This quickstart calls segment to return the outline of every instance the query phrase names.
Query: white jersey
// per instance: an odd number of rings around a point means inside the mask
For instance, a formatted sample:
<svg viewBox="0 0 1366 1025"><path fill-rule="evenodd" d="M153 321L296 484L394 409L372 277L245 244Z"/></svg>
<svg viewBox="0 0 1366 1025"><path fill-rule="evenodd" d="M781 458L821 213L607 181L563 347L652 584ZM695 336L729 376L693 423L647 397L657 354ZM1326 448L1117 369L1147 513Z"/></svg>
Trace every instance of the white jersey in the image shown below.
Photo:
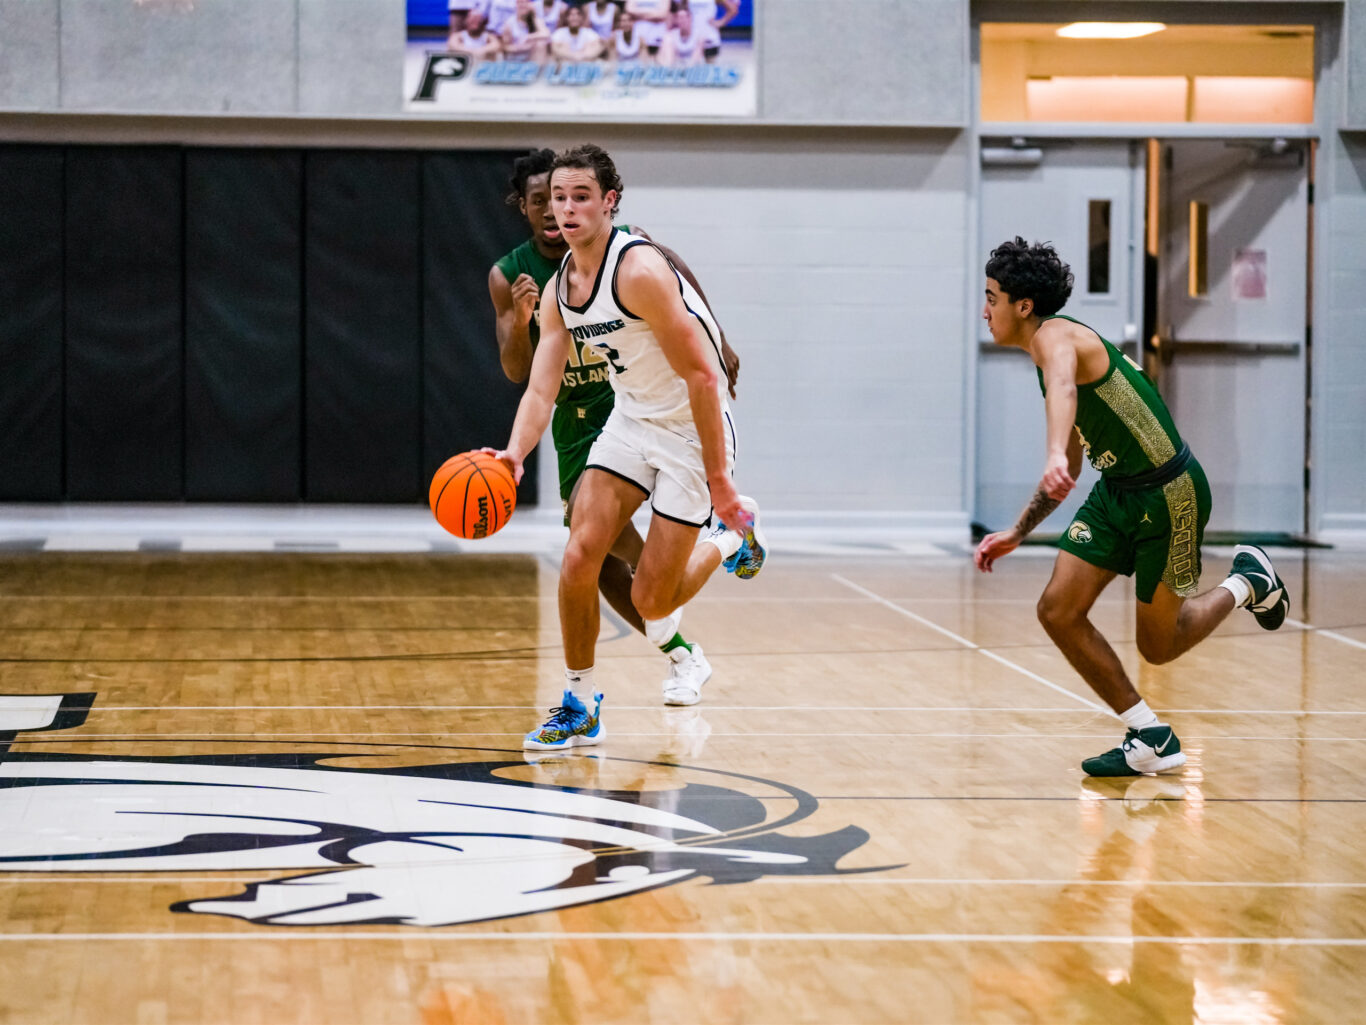
<svg viewBox="0 0 1366 1025"><path fill-rule="evenodd" d="M464 52L478 56L491 48L499 48L501 44L499 37L486 29L477 37L471 36L468 30L463 30L451 38L450 45L452 49Z"/></svg>
<svg viewBox="0 0 1366 1025"><path fill-rule="evenodd" d="M552 31L560 26L567 5L566 0L554 0L548 5L539 0L533 3L534 9L548 29Z"/></svg>
<svg viewBox="0 0 1366 1025"><path fill-rule="evenodd" d="M588 25L605 41L611 38L615 25L615 21L619 6L615 1L607 3L605 11L599 12L597 3L590 0L583 8L587 18Z"/></svg>
<svg viewBox="0 0 1366 1025"><path fill-rule="evenodd" d="M684 38L679 28L670 29L667 36L674 63L689 64L696 62L706 51L719 49L721 42L718 30L712 24L699 24L695 22L692 37Z"/></svg>
<svg viewBox="0 0 1366 1025"><path fill-rule="evenodd" d="M571 59L575 60L590 59L597 56L601 51L602 47L601 41L597 34L590 29L585 27L579 29L577 33L565 26L555 30L551 36L552 51L557 54L568 53L572 55Z"/></svg>
<svg viewBox="0 0 1366 1025"><path fill-rule="evenodd" d="M623 254L633 247L653 244L640 237L615 230L587 303L577 307L569 304L565 269L573 254L567 254L556 276L555 290L559 312L574 341L590 344L607 362L617 410L634 419L644 421L693 421L686 382L672 368L651 329L643 320L620 305L617 292L617 272ZM717 375L717 392L723 412L729 408L726 399L727 380L721 355L720 332L713 315L695 288L674 270L704 356L712 361Z"/></svg>
<svg viewBox="0 0 1366 1025"><path fill-rule="evenodd" d="M629 42L626 38L623 31L619 30L615 34L615 53L618 60L625 62L636 61L639 57L641 49L641 37L639 32L633 30Z"/></svg>
<svg viewBox="0 0 1366 1025"><path fill-rule="evenodd" d="M529 59L535 45L530 41L533 33L527 26L524 18L519 17L509 21L502 34L502 38L505 50L505 56L510 59L521 60ZM538 22L537 33L542 32ZM543 33L539 38L544 39Z"/></svg>
<svg viewBox="0 0 1366 1025"><path fill-rule="evenodd" d="M694 24L699 26L708 24L717 19L717 7L716 0L688 0L688 7L693 19Z"/></svg>
<svg viewBox="0 0 1366 1025"><path fill-rule="evenodd" d="M629 0L629 6L636 19L635 30L647 48L655 49L661 45L666 34L671 6L670 0Z"/></svg>
<svg viewBox="0 0 1366 1025"><path fill-rule="evenodd" d="M515 0L489 0L486 11L487 17L487 28L494 33L501 33L502 29L515 14L517 5Z"/></svg>

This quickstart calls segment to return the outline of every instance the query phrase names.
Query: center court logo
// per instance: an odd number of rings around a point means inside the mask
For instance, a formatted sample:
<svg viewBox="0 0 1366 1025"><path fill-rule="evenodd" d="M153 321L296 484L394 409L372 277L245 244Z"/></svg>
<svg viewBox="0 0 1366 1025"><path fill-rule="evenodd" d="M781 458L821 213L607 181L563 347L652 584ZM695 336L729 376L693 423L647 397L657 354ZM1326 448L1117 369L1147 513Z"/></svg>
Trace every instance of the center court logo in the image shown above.
<svg viewBox="0 0 1366 1025"><path fill-rule="evenodd" d="M254 871L280 877L246 884L240 892L203 895L171 906L175 912L229 916L271 926L386 924L430 927L509 917L602 901L695 878L735 884L774 874L839 875L838 861L868 840L866 831L852 826L819 836L790 837L775 831L809 816L819 804L813 796L779 783L700 769L622 759L601 759L629 776L664 773L666 785L635 790L553 786L515 779L531 771L521 758L357 769L373 752L161 757L110 757L53 753L4 754L0 745L0 872ZM771 822L763 795L787 797L777 805L795 810ZM446 748L448 758L471 750Z"/></svg>
<svg viewBox="0 0 1366 1025"><path fill-rule="evenodd" d="M1075 543L1079 543L1083 544L1092 541L1092 532L1090 527L1084 521L1076 520L1069 527L1067 533L1068 538Z"/></svg>

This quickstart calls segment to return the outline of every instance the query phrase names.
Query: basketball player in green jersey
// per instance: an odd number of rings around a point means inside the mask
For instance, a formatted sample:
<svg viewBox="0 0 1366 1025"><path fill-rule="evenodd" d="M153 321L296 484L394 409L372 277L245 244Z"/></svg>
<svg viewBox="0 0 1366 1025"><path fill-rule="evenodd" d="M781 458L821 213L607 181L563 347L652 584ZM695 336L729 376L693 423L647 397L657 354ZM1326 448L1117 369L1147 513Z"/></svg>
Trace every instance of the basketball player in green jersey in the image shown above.
<svg viewBox="0 0 1366 1025"><path fill-rule="evenodd" d="M489 288L496 314L496 329L501 366L510 381L526 382L539 335L539 303L542 288L555 272L568 249L551 212L549 178L555 155L551 149L533 150L514 161L507 203L518 207L528 221L532 236L496 262L489 274ZM562 377L551 426L558 462L560 492L567 526L589 453L615 403L607 364L592 345L575 343ZM680 610L667 620L643 621L631 598L633 574L643 549L643 538L629 522L603 565L598 588L616 613L670 657L670 676L663 682L664 701L669 704L695 704L711 670L700 646L686 641L678 630ZM722 350L732 398L740 361L722 336ZM694 276L677 254L661 247L685 278L702 293ZM649 238L639 227L620 226L624 230Z"/></svg>
<svg viewBox="0 0 1366 1025"><path fill-rule="evenodd" d="M994 249L987 264L984 316L996 345L1021 348L1034 359L1046 404L1047 462L1039 487L1014 527L985 537L975 552L976 567L989 573L995 561L1012 551L1073 490L1084 450L1101 477L1063 536L1052 576L1038 604L1039 621L1070 663L1128 727L1121 745L1081 764L1091 776L1124 776L1178 769L1187 760L1171 727L1161 722L1133 687L1113 649L1087 618L1096 599L1117 574L1134 575L1137 600L1136 639L1140 654L1152 664L1169 663L1209 635L1236 607L1248 607L1264 629L1277 630L1288 612L1288 594L1265 552L1252 545L1237 545L1229 577L1216 587L1199 595L1200 545L1212 502L1205 474L1178 433L1169 412L1149 378L1114 346L1080 322L1058 314L1072 291L1073 275L1050 245L1030 245L1019 237Z"/></svg>

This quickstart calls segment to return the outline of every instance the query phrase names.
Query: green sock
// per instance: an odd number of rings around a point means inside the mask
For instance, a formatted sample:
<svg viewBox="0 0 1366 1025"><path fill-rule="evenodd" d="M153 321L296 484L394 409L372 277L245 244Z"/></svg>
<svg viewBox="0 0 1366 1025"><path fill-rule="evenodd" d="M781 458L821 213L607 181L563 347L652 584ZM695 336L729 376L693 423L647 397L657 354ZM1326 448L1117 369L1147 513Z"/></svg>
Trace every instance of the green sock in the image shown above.
<svg viewBox="0 0 1366 1025"><path fill-rule="evenodd" d="M681 646L687 648L690 652L692 649L692 645L685 641L681 634L676 632L670 640L665 644L661 646L661 651L668 653Z"/></svg>

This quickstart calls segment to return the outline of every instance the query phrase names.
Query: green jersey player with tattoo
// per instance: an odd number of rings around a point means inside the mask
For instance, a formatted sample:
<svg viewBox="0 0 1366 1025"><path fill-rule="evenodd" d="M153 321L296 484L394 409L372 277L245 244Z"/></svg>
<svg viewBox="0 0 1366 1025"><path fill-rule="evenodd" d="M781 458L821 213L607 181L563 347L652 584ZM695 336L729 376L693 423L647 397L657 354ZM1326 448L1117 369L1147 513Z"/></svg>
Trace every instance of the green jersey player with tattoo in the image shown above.
<svg viewBox="0 0 1366 1025"><path fill-rule="evenodd" d="M1017 238L994 249L987 264L984 315L995 344L1023 349L1034 359L1045 400L1048 458L1038 490L1013 528L985 536L975 552L976 567L988 573L996 560L1011 552L1073 490L1084 453L1101 476L1061 539L1053 573L1038 604L1038 616L1047 633L1081 676L1124 722L1127 732L1120 746L1081 763L1088 776L1120 776L1176 770L1186 762L1178 739L1139 696L1112 647L1090 621L1088 613L1104 588L1119 574L1135 576L1137 645L1141 656L1154 665L1170 662L1208 636L1236 607L1247 607L1266 630L1278 629L1288 613L1288 595L1267 554L1255 545L1237 545L1229 577L1214 588L1199 594L1200 546L1211 505L1209 484L1151 380L1119 350L1087 326L1058 313L1070 295L1074 276L1052 247Z"/></svg>

